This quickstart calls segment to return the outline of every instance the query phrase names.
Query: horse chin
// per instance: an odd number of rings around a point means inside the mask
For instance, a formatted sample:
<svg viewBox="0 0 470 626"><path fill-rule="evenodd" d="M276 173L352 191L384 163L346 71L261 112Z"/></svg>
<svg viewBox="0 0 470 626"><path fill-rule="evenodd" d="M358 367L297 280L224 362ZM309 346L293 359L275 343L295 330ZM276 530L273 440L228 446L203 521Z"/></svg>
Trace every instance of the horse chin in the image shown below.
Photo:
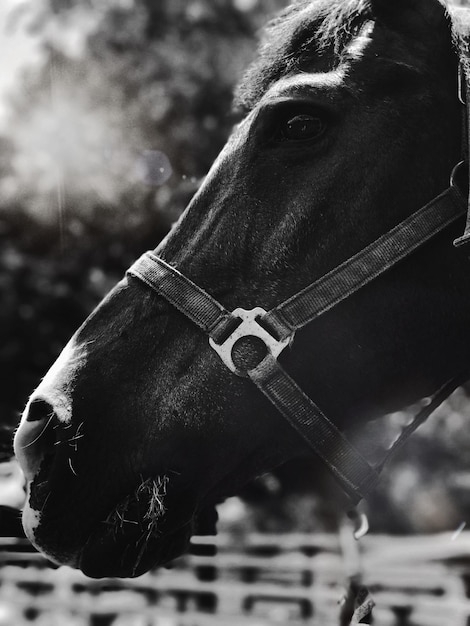
<svg viewBox="0 0 470 626"><path fill-rule="evenodd" d="M88 533L79 538L80 532L75 537L76 541L66 550L57 548L57 537L61 537L61 530L56 528L57 511L48 496L50 490L45 467L29 486L28 503L23 512L23 522L26 533L36 547L55 563L80 569L91 578L114 577L137 577L154 567L162 566L185 552L197 523L195 508L187 496L167 493L167 476L152 477L144 481L133 491L117 503L108 515L93 524Z"/></svg>
<svg viewBox="0 0 470 626"><path fill-rule="evenodd" d="M192 531L192 523L187 523L174 532L150 536L136 524L134 529L128 528L124 531L117 534L112 531L99 529L92 533L85 545L81 551L77 567L86 575L93 578L114 577L130 578L140 576L153 568L165 565L185 552L187 548Z"/></svg>
<svg viewBox="0 0 470 626"><path fill-rule="evenodd" d="M164 476L147 479L133 492L119 502L106 519L98 524L88 538L80 553L79 568L88 576L98 578L111 576L116 577L135 577L147 572L150 568L162 566L180 555L186 550L195 525L195 515L185 498L178 499L179 506L175 503L170 507L171 513L165 507L168 497L166 486L168 479Z"/></svg>
<svg viewBox="0 0 470 626"><path fill-rule="evenodd" d="M189 520L184 523L176 520L174 515L169 515L166 511L159 516L151 518L148 514L150 501L143 506L141 500L137 501L126 498L113 512L104 523L92 533L81 551L78 566L87 576L95 578L110 577L122 577L127 578L140 576L152 568L164 566L187 551L192 534L216 534L217 512L214 505L208 506L199 511L193 513Z"/></svg>

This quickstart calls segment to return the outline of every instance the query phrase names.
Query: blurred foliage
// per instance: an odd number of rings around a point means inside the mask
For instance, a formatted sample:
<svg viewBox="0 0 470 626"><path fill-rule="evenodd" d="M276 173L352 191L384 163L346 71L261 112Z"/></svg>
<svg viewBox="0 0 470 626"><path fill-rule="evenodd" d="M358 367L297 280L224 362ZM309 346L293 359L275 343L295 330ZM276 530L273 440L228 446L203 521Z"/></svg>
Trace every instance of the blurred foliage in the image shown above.
<svg viewBox="0 0 470 626"><path fill-rule="evenodd" d="M11 98L9 124L0 131L0 271L1 325L0 334L1 422L13 424L30 393L71 334L138 254L156 246L193 194L229 134L233 121L230 111L233 87L256 47L255 33L269 12L284 4L282 0L193 0L116 0L107 2L40 0L32 8L28 24L42 43L41 63L28 71Z"/></svg>
<svg viewBox="0 0 470 626"><path fill-rule="evenodd" d="M1 423L14 424L29 395L75 329L142 250L155 247L187 203L227 138L234 120L231 110L232 89L254 52L256 31L273 11L286 4L286 0L111 0L37 0L29 17L29 27L41 41L41 61L25 73L11 97L8 125L0 129L0 334ZM468 411L466 394L460 391L415 435L386 474L370 505L374 530L406 532L455 528L469 513L470 432L463 416ZM250 504L250 524L255 528L272 531L330 529L335 526L341 496L315 458L289 464L245 489L244 497ZM363 440L382 451L409 415L397 414L369 427Z"/></svg>

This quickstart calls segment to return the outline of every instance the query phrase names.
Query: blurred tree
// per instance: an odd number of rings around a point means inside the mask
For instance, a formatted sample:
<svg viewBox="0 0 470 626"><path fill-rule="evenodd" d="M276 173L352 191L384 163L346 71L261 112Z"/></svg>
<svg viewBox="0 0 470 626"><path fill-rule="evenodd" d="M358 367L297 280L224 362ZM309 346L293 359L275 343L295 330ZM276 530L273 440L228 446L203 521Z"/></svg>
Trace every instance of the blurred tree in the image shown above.
<svg viewBox="0 0 470 626"><path fill-rule="evenodd" d="M30 25L42 40L42 64L28 73L12 98L10 120L0 139L0 274L1 322L0 336L1 422L14 423L29 394L77 326L139 253L156 246L193 194L229 134L233 121L230 112L233 86L254 50L256 31L268 12L286 3L282 0L183 0L115 0L104 3L74 0L37 0Z"/></svg>

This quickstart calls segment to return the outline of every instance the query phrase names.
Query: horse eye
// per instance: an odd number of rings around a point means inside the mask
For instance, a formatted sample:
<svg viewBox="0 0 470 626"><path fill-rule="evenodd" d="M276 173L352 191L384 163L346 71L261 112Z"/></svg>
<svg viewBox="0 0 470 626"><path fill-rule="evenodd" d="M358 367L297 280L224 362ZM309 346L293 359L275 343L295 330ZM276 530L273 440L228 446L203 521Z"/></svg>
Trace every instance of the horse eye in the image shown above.
<svg viewBox="0 0 470 626"><path fill-rule="evenodd" d="M322 119L309 114L299 114L285 121L281 129L281 139L284 140L300 141L305 140L312 139L321 135L325 128L325 125Z"/></svg>

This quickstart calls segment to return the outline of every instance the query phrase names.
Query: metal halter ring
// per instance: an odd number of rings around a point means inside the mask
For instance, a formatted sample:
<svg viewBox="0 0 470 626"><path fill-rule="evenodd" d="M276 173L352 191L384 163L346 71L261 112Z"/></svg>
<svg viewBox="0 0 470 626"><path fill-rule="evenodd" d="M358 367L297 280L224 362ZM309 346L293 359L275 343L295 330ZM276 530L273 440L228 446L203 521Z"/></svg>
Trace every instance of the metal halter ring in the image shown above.
<svg viewBox="0 0 470 626"><path fill-rule="evenodd" d="M239 308L233 310L232 315L242 320L239 325L226 340L219 344L209 337L209 344L217 353L229 370L239 376L244 377L248 376L248 371L237 368L232 358L232 353L234 345L241 339L245 337L255 337L261 340L265 345L268 351L276 359L288 344L291 338L289 337L283 340L277 340L266 330L256 320L267 313L262 307L256 307L250 310Z"/></svg>

